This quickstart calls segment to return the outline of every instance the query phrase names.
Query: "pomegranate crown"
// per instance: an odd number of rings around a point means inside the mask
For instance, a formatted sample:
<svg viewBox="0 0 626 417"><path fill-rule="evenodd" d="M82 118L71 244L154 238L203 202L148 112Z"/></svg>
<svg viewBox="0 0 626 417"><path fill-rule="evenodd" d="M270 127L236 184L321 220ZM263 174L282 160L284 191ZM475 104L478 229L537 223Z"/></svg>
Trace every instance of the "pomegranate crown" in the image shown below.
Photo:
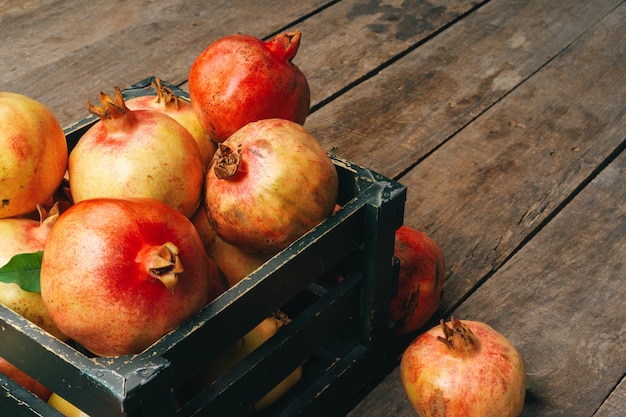
<svg viewBox="0 0 626 417"><path fill-rule="evenodd" d="M100 92L100 99L103 107L96 106L88 101L87 105L89 113L105 119L117 118L127 113L129 110L126 106L122 93L119 87L115 86L115 100L103 92Z"/></svg>

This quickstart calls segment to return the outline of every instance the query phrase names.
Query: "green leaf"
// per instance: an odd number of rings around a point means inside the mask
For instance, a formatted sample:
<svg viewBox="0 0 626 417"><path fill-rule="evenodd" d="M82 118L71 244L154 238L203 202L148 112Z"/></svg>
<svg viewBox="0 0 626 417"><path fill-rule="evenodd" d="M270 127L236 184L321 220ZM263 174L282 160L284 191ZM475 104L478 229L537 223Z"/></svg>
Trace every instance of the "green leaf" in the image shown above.
<svg viewBox="0 0 626 417"><path fill-rule="evenodd" d="M43 255L43 251L39 251L32 253L24 253L13 256L0 270L0 282L9 283L17 283L24 291L33 292L40 292L40 272Z"/></svg>

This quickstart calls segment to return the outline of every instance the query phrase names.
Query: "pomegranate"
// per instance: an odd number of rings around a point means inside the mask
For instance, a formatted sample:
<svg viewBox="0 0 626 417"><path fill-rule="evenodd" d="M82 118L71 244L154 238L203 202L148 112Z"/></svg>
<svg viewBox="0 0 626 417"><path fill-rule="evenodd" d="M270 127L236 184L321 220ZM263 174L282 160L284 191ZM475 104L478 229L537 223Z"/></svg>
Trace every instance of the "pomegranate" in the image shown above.
<svg viewBox="0 0 626 417"><path fill-rule="evenodd" d="M57 326L67 335L93 353L102 356L111 356L138 353L189 318L226 289L226 285L215 264L207 257L199 237L189 219L176 210L157 200L145 198L114 199L104 198L86 200L76 203L60 216L48 237L41 266L41 293L44 303Z"/></svg>
<svg viewBox="0 0 626 417"><path fill-rule="evenodd" d="M240 128L253 121L271 118L281 118L303 124L309 111L310 101L310 89L306 78L297 66L292 63L300 44L301 31L277 34L266 42L250 35L236 34L224 37L212 43L195 59L189 72L188 83L191 102L198 118L211 138L216 142L222 142Z"/></svg>
<svg viewBox="0 0 626 417"><path fill-rule="evenodd" d="M90 417L89 415L62 397L58 393L53 392L47 401L50 406L59 412L66 417Z"/></svg>
<svg viewBox="0 0 626 417"><path fill-rule="evenodd" d="M208 368L201 372L194 380L192 384L195 390L201 390L222 375L257 348L276 334L282 326L287 325L291 321L287 315L280 310L265 319L251 330L241 339L231 346L228 349L209 364ZM256 411L267 408L275 402L298 382L302 377L303 368L301 364L278 384L271 389L258 401L253 405L252 409Z"/></svg>
<svg viewBox="0 0 626 417"><path fill-rule="evenodd" d="M217 265L224 275L229 285L232 286L238 283L244 278L264 264L271 256L267 254L249 252L224 241L217 235L207 249L207 254Z"/></svg>
<svg viewBox="0 0 626 417"><path fill-rule="evenodd" d="M18 93L0 92L0 162L0 218L12 217L35 211L37 204L43 203L54 193L61 182L67 166L67 145L63 131L58 121L51 111L41 103Z"/></svg>
<svg viewBox="0 0 626 417"><path fill-rule="evenodd" d="M160 111L172 117L188 130L198 145L204 165L208 165L214 154L216 149L216 143L211 140L197 118L190 102L183 99L174 94L171 89L163 85L160 79L156 78L151 84L156 93L156 96L140 96L131 98L126 100L126 106L131 110L141 110L146 109Z"/></svg>
<svg viewBox="0 0 626 417"><path fill-rule="evenodd" d="M189 217L194 213L201 200L204 167L198 146L188 131L171 117L154 110L131 110L127 108L120 89L116 87L115 100L101 92L102 108L88 103L89 112L101 118L79 140L69 157L69 185L74 202L101 197L144 197L157 199L169 205Z"/></svg>
<svg viewBox="0 0 626 417"><path fill-rule="evenodd" d="M338 193L338 174L332 161L317 141L303 126L291 121L280 119L264 119L244 126L220 145L206 175L205 184L205 201L209 220L221 239L246 251L274 254L288 246L303 234L324 220L334 211Z"/></svg>
<svg viewBox="0 0 626 417"><path fill-rule="evenodd" d="M400 370L401 380L409 400L420 417L444 416L449 417L516 417L520 415L524 404L526 375L523 361L521 355L507 339L485 323L474 321L460 321L453 318L449 324L442 320L440 324L417 337L407 348L402 357Z"/></svg>
<svg viewBox="0 0 626 417"><path fill-rule="evenodd" d="M445 275L445 265L443 253L435 241L426 234L403 224L395 233L395 243L394 254L400 261L400 267L397 294L391 299L390 310L390 318L395 324L394 330L397 335L405 335L415 331L425 324L434 314L439 307Z"/></svg>
<svg viewBox="0 0 626 417"><path fill-rule="evenodd" d="M204 247L208 254L208 249L217 235L215 230L209 222L205 204L200 204L196 211L190 219L195 228L199 235Z"/></svg>
<svg viewBox="0 0 626 417"><path fill-rule="evenodd" d="M201 205L191 220L198 231L203 242L206 251L210 259L214 261L227 280L229 288L231 287L257 269L269 259L271 255L260 253L247 252L236 246L229 244L221 239L209 223L207 218L205 206Z"/></svg>
<svg viewBox="0 0 626 417"><path fill-rule="evenodd" d="M44 401L48 400L52 393L53 392L37 380L24 372L20 369L1 357L0 358L0 372L10 378L23 387Z"/></svg>
<svg viewBox="0 0 626 417"><path fill-rule="evenodd" d="M54 205L49 214L40 207L40 222L27 218L10 218L0 219L0 267L4 267L14 256L23 254L29 256L43 250L51 229L58 217L58 205ZM55 325L43 303L41 295L37 289L33 290L26 288L23 282L4 282L0 273L0 303L4 305L47 331L62 340L68 339ZM20 274L20 279L26 279L27 274Z"/></svg>

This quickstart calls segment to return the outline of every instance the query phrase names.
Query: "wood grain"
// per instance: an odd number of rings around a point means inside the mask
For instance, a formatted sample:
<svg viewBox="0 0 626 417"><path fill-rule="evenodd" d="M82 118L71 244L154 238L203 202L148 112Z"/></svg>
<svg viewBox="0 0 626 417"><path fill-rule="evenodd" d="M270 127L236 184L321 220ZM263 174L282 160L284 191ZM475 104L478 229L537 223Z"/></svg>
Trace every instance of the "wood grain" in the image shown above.
<svg viewBox="0 0 626 417"><path fill-rule="evenodd" d="M346 87L358 82L409 51L425 39L454 22L461 16L482 4L485 0L409 1L381 1L360 0L351 2L341 1L317 15L296 25L303 33L303 41L297 59L298 65L307 77L311 85L312 95L312 106L315 108L330 98L341 93Z"/></svg>
<svg viewBox="0 0 626 417"><path fill-rule="evenodd" d="M623 381L596 414L606 395L622 379L626 364L626 328L623 302L626 298L626 263L626 188L614 186L626 182L626 153L622 151L619 157L607 167L533 239L459 307L452 313L458 319L483 321L508 338L525 358L528 390L523 417L561 416L576 417L624 416L624 385ZM350 416L384 416L411 417L415 415L401 386L399 368L395 369L351 412ZM605 222L608 215L613 221Z"/></svg>
<svg viewBox="0 0 626 417"><path fill-rule="evenodd" d="M626 379L623 378L617 387L613 391L597 412L592 417L623 417L626 413Z"/></svg>
<svg viewBox="0 0 626 417"><path fill-rule="evenodd" d="M626 297L626 204L626 187L614 187L626 182L626 153L622 152L618 159L611 163L542 230L499 271L484 284L453 313L457 318L476 319L487 322L507 336L526 359L529 397L523 415L530 417L562 414L573 417L590 417L605 399L605 394L621 380L626 369L626 313L623 308ZM577 386L575 393L570 386Z"/></svg>
<svg viewBox="0 0 626 417"><path fill-rule="evenodd" d="M616 45L609 52L595 46L622 37L626 6L621 5L569 46L554 59L402 178L410 189L405 222L426 230L440 243L449 263L450 273L445 286L444 310L458 318L485 320L512 340L528 360L529 392L524 416L591 416L622 377L626 364L624 319L626 238L625 137L626 86L622 81L626 73L624 48ZM414 416L400 384L398 367L349 414L356 416L386 416L391 409L396 416ZM599 168L617 155L621 155L595 176ZM484 280L484 284L467 299L463 298Z"/></svg>
<svg viewBox="0 0 626 417"><path fill-rule="evenodd" d="M568 196L622 141L625 129L626 85L622 82L626 73L623 42L610 49L592 48L612 37L625 39L619 25L626 7L620 7L539 71L439 148L399 180L408 187L405 222L430 234L442 247L448 267L448 275L444 288L444 310L450 310L478 282L497 269L502 263L552 211L556 209ZM359 157L366 167L374 165L377 155L362 148ZM490 44L494 40L487 36L484 41ZM500 7L508 7L508 2L502 2ZM363 146L372 146L368 140Z"/></svg>
<svg viewBox="0 0 626 417"><path fill-rule="evenodd" d="M479 115L531 76L621 2L614 0L590 2L582 0L564 3L540 0L516 2L494 0L467 16L359 86L352 89L330 104L315 112L307 119L305 126L322 141L326 149L346 158L390 177L397 177L430 153L472 121Z"/></svg>
<svg viewBox="0 0 626 417"><path fill-rule="evenodd" d="M0 62L6 62L0 70L0 90L16 91L40 100L50 107L65 126L84 117L86 100L97 101L99 90L112 90L114 85L127 86L152 74L185 88L189 68L195 58L210 42L228 34L239 32L264 38L279 30L298 29L303 33L301 48L294 61L307 76L311 86L313 107L342 92L345 86L358 81L477 6L477 1L457 0L418 1L405 4L371 2L362 0L354 2L239 2L172 2L111 4L104 8L98 4L80 5L69 2L52 2L39 11L29 2L17 12L14 7L0 23L0 37L19 30L23 35L15 46L0 50ZM24 50L34 51L25 55L15 53ZM286 21L294 24L280 27ZM46 25L41 25L41 19L46 19Z"/></svg>

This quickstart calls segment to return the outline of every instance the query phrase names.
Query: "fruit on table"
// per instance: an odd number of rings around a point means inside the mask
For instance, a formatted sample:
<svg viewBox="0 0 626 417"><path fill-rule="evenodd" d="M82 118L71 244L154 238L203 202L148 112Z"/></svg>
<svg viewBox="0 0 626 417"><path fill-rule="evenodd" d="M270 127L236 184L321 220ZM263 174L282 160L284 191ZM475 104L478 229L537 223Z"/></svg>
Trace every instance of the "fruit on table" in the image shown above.
<svg viewBox="0 0 626 417"><path fill-rule="evenodd" d="M301 31L277 34L266 42L249 35L235 34L221 38L209 45L194 61L189 72L188 85L192 105L199 120L214 142L222 142L236 131L248 123L263 119L280 118L303 124L309 111L310 101L310 89L306 78L297 66L292 63L300 44Z"/></svg>
<svg viewBox="0 0 626 417"><path fill-rule="evenodd" d="M41 103L23 95L9 92L0 92L0 165L0 218L12 217L28 213L35 210L37 205L46 201L56 190L63 178L67 164L67 146L64 133L58 121L51 111Z"/></svg>
<svg viewBox="0 0 626 417"><path fill-rule="evenodd" d="M444 416L449 417L516 417L520 415L524 404L526 375L523 361L521 355L505 337L483 322L466 320L462 321L452 318L450 324L441 319L440 326L435 327L420 335L411 343L402 356L400 370L401 381L410 402L420 417Z"/></svg>
<svg viewBox="0 0 626 417"><path fill-rule="evenodd" d="M193 382L195 389L200 390L213 382L248 355L277 333L281 327L288 324L290 320L283 312L279 311L265 319L251 330L242 338L215 359ZM271 405L275 402L297 383L302 378L302 365L300 365L279 383L269 391L257 402L252 407L253 410L261 410Z"/></svg>
<svg viewBox="0 0 626 417"><path fill-rule="evenodd" d="M48 400L48 404L66 417L89 417L89 415L84 412L68 401L57 393L53 393Z"/></svg>
<svg viewBox="0 0 626 417"><path fill-rule="evenodd" d="M205 183L205 202L209 221L221 239L246 251L264 253L273 255L283 249L324 220L332 213L337 201L338 189L338 174L332 161L315 138L302 125L283 119L265 119L245 125L221 144L207 172Z"/></svg>
<svg viewBox="0 0 626 417"><path fill-rule="evenodd" d="M191 217L200 203L204 173L204 167L198 146L187 129L170 117L161 112L152 110L131 110L127 108L120 89L115 87L115 100L101 92L102 108L88 103L89 112L101 118L79 140L69 157L69 185L74 202L101 197L144 197L157 199L178 210L186 216Z"/></svg>
<svg viewBox="0 0 626 417"><path fill-rule="evenodd" d="M18 217L0 219L0 267L4 267L14 256L25 254L29 255L43 250L51 229L58 217L58 205L54 205L49 213L40 208L40 221ZM62 340L68 339L55 325L42 301L41 294L37 291L32 291L22 288L21 283L16 281L8 282L3 282L4 275L0 274L0 303L4 305Z"/></svg>
<svg viewBox="0 0 626 417"><path fill-rule="evenodd" d="M27 374L17 367L0 357L0 373L2 373L16 382L44 401L48 400L52 393L53 392L41 383Z"/></svg>
<svg viewBox="0 0 626 417"><path fill-rule="evenodd" d="M140 110L144 109L160 111L172 117L187 129L198 145L204 165L208 165L216 150L216 143L212 141L199 121L190 102L179 97L168 87L163 85L160 79L156 78L151 84L156 93L156 96L147 95L130 98L125 101L128 108L132 110Z"/></svg>
<svg viewBox="0 0 626 417"><path fill-rule="evenodd" d="M394 330L397 335L405 335L416 331L432 317L439 307L445 275L445 265L444 256L440 248L434 240L426 234L403 224L395 233L395 241L394 254L400 261L400 266L397 293L391 300L390 309L390 318L395 324Z"/></svg>
<svg viewBox="0 0 626 417"><path fill-rule="evenodd" d="M68 336L96 355L109 356L137 353L143 350L197 312L226 289L226 284L216 265L206 255L201 241L190 220L176 210L157 200L145 198L119 199L88 199L76 203L60 216L50 234L44 251L40 274L42 299L56 325Z"/></svg>

